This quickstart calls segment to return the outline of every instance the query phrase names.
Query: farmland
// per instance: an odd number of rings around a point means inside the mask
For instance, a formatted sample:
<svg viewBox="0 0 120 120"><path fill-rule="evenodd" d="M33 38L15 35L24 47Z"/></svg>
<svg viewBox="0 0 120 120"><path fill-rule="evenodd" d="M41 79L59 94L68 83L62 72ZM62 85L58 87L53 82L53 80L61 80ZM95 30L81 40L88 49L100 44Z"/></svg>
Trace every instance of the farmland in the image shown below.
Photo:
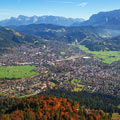
<svg viewBox="0 0 120 120"><path fill-rule="evenodd" d="M35 67L36 66L32 66L27 65L23 66L6 66L8 67L4 66L0 67L0 79L13 79L24 78L37 74L36 72L32 71Z"/></svg>
<svg viewBox="0 0 120 120"><path fill-rule="evenodd" d="M87 53L92 55L93 56L97 57L99 60L100 61L104 63L110 64L116 61L119 61L120 59L120 51L93 51L87 50L89 49L84 46L80 45L79 44L79 48Z"/></svg>

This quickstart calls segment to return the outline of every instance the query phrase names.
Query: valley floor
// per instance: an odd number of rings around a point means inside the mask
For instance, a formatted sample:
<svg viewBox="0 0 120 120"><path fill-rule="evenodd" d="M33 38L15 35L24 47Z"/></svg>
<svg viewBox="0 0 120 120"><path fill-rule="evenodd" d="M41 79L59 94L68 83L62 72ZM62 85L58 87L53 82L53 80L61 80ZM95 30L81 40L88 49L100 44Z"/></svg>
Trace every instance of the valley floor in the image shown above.
<svg viewBox="0 0 120 120"><path fill-rule="evenodd" d="M119 90L120 82L120 70L118 65L116 64L114 65L102 63L95 57L94 56L90 56L81 51L78 47L61 43L50 43L46 41L43 45L39 45L38 47L24 45L20 47L15 49L12 53L5 54L0 57L0 72L3 73L0 77L0 96L3 97L11 96L12 97L17 97L32 96L47 90L55 88L56 89L67 89L71 91L77 91L75 92L83 91L87 91L92 93L97 92L106 93L104 94L120 95L120 88ZM17 69L21 68L21 71ZM17 75L20 73L22 75Z"/></svg>

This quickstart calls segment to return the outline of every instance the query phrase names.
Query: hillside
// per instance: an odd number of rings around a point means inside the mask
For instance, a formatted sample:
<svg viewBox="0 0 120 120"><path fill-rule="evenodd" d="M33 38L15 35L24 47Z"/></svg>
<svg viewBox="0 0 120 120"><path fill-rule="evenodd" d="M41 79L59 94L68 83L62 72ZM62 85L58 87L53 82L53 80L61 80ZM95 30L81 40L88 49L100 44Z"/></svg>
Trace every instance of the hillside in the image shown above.
<svg viewBox="0 0 120 120"><path fill-rule="evenodd" d="M75 22L82 22L85 20L81 18L82 19L76 18L77 19L69 18L62 17L56 16L31 16L31 17L20 15L17 17L12 17L9 19L0 21L0 25L3 26L15 25L16 26L22 25L37 24L44 24L42 23L47 24L53 24L65 26L69 26Z"/></svg>
<svg viewBox="0 0 120 120"><path fill-rule="evenodd" d="M34 24L30 24L32 25L21 26L15 27L17 26L11 26L11 28L15 29L15 30L20 32L23 33L29 34L39 37L49 40L53 40L57 41L66 42L70 43L75 42L76 38L80 43L83 39L87 38L88 39L92 39L96 41L97 40L102 40L99 35L98 36L95 32L94 34L95 28L91 27L87 26L89 27L66 27L60 26L49 24L40 24L38 25Z"/></svg>
<svg viewBox="0 0 120 120"><path fill-rule="evenodd" d="M33 24L25 26L21 26L15 27L17 26L11 26L11 28L12 28L19 32L29 34L35 36L40 37L44 39L57 41L71 43L75 42L77 40L79 44L86 46L89 50L96 51L104 50L119 51L120 49L120 39L119 35L120 35L119 31L110 29L107 29L103 27L94 27L90 26L80 27L66 27L54 25L48 24L43 24L35 25L37 24Z"/></svg>
<svg viewBox="0 0 120 120"><path fill-rule="evenodd" d="M36 38L30 35L25 35L15 31L15 30L9 28L1 27L0 28L0 53L9 51L13 48L14 48L23 44L29 43L33 43L34 45L34 41L36 40ZM38 41L38 38L37 39Z"/></svg>
<svg viewBox="0 0 120 120"><path fill-rule="evenodd" d="M0 110L0 120L14 120L12 119L21 120L58 120L94 120L92 119L101 120L110 120L110 116L109 118L108 115L101 110L94 110L86 109L85 107L81 107L77 102L72 102L74 101L65 98L49 97L38 96L34 96L34 97L27 98L16 100L18 99L7 99L5 103L5 101L1 101L2 104L0 106L1 107L3 108Z"/></svg>

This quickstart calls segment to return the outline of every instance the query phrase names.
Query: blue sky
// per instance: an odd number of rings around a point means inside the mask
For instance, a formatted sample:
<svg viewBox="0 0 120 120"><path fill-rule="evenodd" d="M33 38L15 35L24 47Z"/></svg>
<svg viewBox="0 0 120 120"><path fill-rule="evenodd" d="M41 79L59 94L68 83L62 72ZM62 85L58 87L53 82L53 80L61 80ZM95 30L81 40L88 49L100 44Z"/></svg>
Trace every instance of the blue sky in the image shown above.
<svg viewBox="0 0 120 120"><path fill-rule="evenodd" d="M82 18L87 19L93 14L97 13L101 11L110 11L116 9L120 9L120 0L0 0L0 20L2 20L11 17L11 16L16 17L19 15L33 16L34 15L40 16L45 15L51 15L60 16L76 18Z"/></svg>

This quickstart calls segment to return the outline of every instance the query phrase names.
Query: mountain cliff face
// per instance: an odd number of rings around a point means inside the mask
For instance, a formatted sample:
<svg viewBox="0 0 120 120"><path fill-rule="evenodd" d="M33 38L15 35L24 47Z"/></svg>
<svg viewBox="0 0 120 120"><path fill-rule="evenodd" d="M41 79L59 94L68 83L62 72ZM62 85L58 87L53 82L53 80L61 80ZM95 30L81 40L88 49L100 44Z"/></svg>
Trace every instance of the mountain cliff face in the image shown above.
<svg viewBox="0 0 120 120"><path fill-rule="evenodd" d="M17 26L21 25L36 24L43 24L41 23L48 24L54 24L64 26L69 26L75 22L81 22L85 21L83 19L79 19L67 18L56 16L39 16L41 17L37 16L28 17L26 16L21 15L16 18L14 17L9 18L11 19L0 21L0 25L3 26L8 26L13 25Z"/></svg>
<svg viewBox="0 0 120 120"><path fill-rule="evenodd" d="M81 23L77 22L71 25L74 26L89 26L87 25L96 26L111 27L116 26L116 28L119 28L117 26L119 26L120 22L120 10L113 10L115 11L105 12L101 12L97 14L92 15L89 20Z"/></svg>

